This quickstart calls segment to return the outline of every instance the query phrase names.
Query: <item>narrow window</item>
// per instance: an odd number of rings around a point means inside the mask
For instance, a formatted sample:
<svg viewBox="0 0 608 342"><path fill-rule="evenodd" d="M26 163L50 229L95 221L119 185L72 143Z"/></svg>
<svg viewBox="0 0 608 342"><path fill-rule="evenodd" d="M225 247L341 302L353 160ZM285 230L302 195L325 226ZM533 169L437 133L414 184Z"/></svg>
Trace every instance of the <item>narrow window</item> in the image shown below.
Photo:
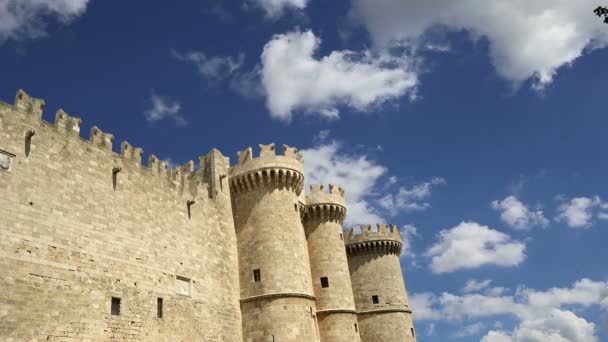
<svg viewBox="0 0 608 342"><path fill-rule="evenodd" d="M254 282L260 282L261 280L261 274L260 269L255 269L253 272Z"/></svg>
<svg viewBox="0 0 608 342"><path fill-rule="evenodd" d="M162 319L163 317L163 298L157 298L157 318Z"/></svg>
<svg viewBox="0 0 608 342"><path fill-rule="evenodd" d="M181 295L188 296L190 295L190 279L183 277L177 276L176 279L176 293Z"/></svg>
<svg viewBox="0 0 608 342"><path fill-rule="evenodd" d="M355 332L358 332L358 327L356 322L354 325Z"/></svg>
<svg viewBox="0 0 608 342"><path fill-rule="evenodd" d="M340 239L343 240L343 235L344 234L340 233Z"/></svg>
<svg viewBox="0 0 608 342"><path fill-rule="evenodd" d="M327 277L321 277L320 279L321 283L321 287L324 288L328 288L329 286L329 282Z"/></svg>
<svg viewBox="0 0 608 342"><path fill-rule="evenodd" d="M187 203L187 207L188 219L191 220L191 206L196 203L195 202L194 200L188 200Z"/></svg>
<svg viewBox="0 0 608 342"><path fill-rule="evenodd" d="M112 177L113 183L113 190L116 191L117 185L117 176L121 169L120 167L114 167L112 170L113 179Z"/></svg>
<svg viewBox="0 0 608 342"><path fill-rule="evenodd" d="M111 300L111 314L114 315L120 315L121 303L121 299L117 297L112 297Z"/></svg>
<svg viewBox="0 0 608 342"><path fill-rule="evenodd" d="M36 133L34 130L30 130L25 133L25 156L28 157L29 157L30 152L31 148L31 144L32 138L35 134Z"/></svg>
<svg viewBox="0 0 608 342"><path fill-rule="evenodd" d="M297 204L295 204L294 202L294 208L297 213L298 210Z"/></svg>
<svg viewBox="0 0 608 342"><path fill-rule="evenodd" d="M414 329L412 326L411 331L412 337L416 338L415 337Z"/></svg>
<svg viewBox="0 0 608 342"><path fill-rule="evenodd" d="M377 295L373 295L372 298L373 305L374 304L379 304L379 297Z"/></svg>

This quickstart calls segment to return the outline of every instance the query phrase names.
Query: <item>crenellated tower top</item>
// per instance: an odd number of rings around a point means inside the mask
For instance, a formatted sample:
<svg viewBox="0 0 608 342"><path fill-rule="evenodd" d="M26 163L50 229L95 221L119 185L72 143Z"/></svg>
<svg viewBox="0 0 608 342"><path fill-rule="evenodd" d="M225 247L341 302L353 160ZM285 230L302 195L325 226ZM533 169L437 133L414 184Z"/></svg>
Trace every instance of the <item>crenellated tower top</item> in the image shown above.
<svg viewBox="0 0 608 342"><path fill-rule="evenodd" d="M236 193L250 191L260 186L283 187L293 189L298 195L302 192L304 179L302 155L298 153L296 148L290 147L286 145L282 145L282 155L277 155L275 149L275 144L259 144L259 157L254 157L251 147L237 153L237 164L232 167L229 172L230 180L230 190Z"/></svg>
<svg viewBox="0 0 608 342"><path fill-rule="evenodd" d="M398 227L394 225L381 224L377 224L377 231L372 230L372 225L365 225L361 226L361 232L357 235L354 228L350 228L345 231L345 243L348 256L350 255L376 253L381 254L393 254L400 255L402 246L402 243Z"/></svg>
<svg viewBox="0 0 608 342"><path fill-rule="evenodd" d="M325 192L323 185L317 184L312 184L310 187L310 194L305 197L306 209L303 214L303 219L306 220L317 218L333 221L343 224L346 214L346 206L344 190L340 187L329 184L329 192Z"/></svg>

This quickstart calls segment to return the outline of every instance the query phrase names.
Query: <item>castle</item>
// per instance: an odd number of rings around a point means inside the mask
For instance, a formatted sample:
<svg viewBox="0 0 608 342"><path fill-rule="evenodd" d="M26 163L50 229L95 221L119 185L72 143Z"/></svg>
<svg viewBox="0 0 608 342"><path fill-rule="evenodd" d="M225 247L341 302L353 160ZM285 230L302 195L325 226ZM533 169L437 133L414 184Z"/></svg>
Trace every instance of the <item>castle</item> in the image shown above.
<svg viewBox="0 0 608 342"><path fill-rule="evenodd" d="M381 225L342 230L346 210L344 190L336 186L312 185L308 196L304 193L303 159L296 149L283 145L281 153L276 153L274 144L261 145L256 157L250 148L240 152L234 165L216 149L198 158L198 168L193 161L167 171L167 163L150 154L147 166L141 165L143 150L123 141L119 154L112 151L113 136L93 126L88 141L80 137L81 120L58 109L54 125L41 119L45 101L31 97L19 89L13 105L0 103L0 341L130 341L367 342L417 341L399 260L402 245L397 227Z"/></svg>

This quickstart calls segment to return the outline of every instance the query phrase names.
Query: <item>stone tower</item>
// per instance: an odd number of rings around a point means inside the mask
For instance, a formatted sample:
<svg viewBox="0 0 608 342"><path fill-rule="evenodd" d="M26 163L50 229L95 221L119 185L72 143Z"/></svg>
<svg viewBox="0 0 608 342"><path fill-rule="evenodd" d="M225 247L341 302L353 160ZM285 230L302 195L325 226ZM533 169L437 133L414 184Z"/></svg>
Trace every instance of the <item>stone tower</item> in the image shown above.
<svg viewBox="0 0 608 342"><path fill-rule="evenodd" d="M316 299L318 324L321 341L326 342L360 342L356 313L343 236L342 227L346 212L344 192L341 188L331 185L329 187L329 193L323 192L323 185L311 185L310 195L306 196L306 210L303 217L310 259L313 286Z"/></svg>
<svg viewBox="0 0 608 342"><path fill-rule="evenodd" d="M304 182L302 157L295 149L283 145L282 155L276 155L274 144L260 146L260 155L254 159L251 147L238 153L238 163L229 171L229 181L233 204L233 212L238 245L243 341L252 342L292 341L305 342L319 340L315 316L315 298L313 292L307 243L301 219L298 198L302 191Z"/></svg>
<svg viewBox="0 0 608 342"><path fill-rule="evenodd" d="M361 226L361 234L356 234L352 227L345 232L345 241L348 261L362 342L416 342L411 311L399 260L402 244L397 226L378 224L377 231L373 231L370 225Z"/></svg>

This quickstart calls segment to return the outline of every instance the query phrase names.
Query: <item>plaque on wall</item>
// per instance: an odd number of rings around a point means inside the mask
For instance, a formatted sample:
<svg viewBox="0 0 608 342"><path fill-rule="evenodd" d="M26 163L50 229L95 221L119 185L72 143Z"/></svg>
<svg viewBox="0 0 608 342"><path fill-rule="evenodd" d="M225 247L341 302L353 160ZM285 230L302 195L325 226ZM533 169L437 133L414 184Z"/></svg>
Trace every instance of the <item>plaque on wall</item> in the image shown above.
<svg viewBox="0 0 608 342"><path fill-rule="evenodd" d="M10 171L12 161L13 157L12 155L7 153L0 150L0 170L3 171Z"/></svg>

